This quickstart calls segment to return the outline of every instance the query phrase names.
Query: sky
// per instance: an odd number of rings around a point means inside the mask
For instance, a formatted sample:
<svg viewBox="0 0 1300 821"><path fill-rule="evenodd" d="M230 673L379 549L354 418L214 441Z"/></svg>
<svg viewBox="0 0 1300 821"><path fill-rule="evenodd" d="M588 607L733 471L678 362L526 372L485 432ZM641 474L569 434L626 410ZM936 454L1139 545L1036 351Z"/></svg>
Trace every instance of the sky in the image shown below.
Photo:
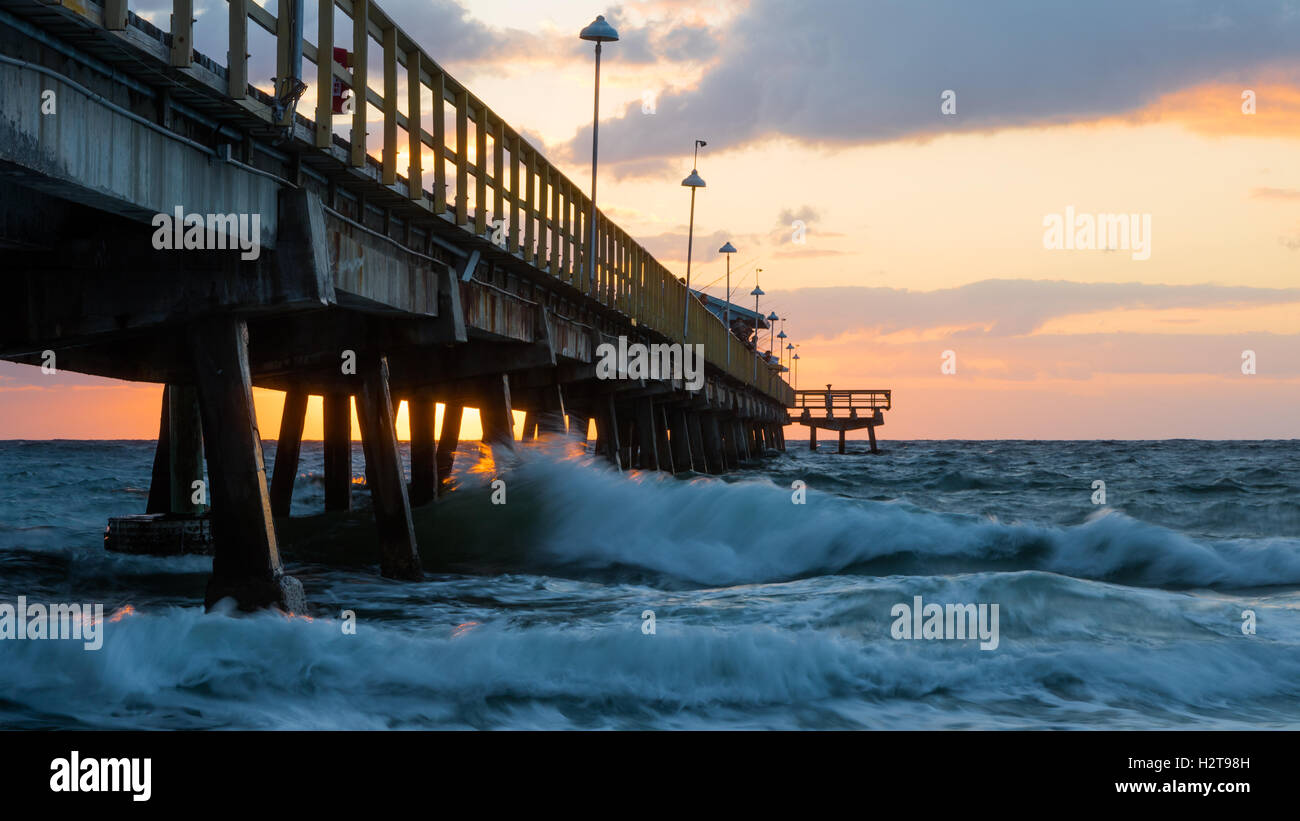
<svg viewBox="0 0 1300 821"><path fill-rule="evenodd" d="M702 139L692 282L722 297L725 265L715 248L733 242L732 287L747 306L756 279L799 352L798 387L890 388L895 399L881 438L1292 438L1300 436L1300 14L1300 1L1100 0L1085 4L951 0L648 0L604 7L570 0L381 0L379 4L448 71L524 134L584 190L590 177L593 54L575 34L599 12L618 28L622 39L604 47L601 82L600 206L671 269L685 273L689 195L679 182L691 169L693 140ZM0 363L0 438L153 438L161 389ZM225 3L197 0L196 47L225 61ZM1131 229L1110 243L1078 224L1065 248L1045 235L1068 215ZM269 34L251 39L253 83L268 87L274 65ZM282 395L258 390L262 436L275 438ZM165 28L170 6L132 5ZM312 402L306 436L320 436L319 402ZM315 31L314 3L308 3L307 38Z"/></svg>

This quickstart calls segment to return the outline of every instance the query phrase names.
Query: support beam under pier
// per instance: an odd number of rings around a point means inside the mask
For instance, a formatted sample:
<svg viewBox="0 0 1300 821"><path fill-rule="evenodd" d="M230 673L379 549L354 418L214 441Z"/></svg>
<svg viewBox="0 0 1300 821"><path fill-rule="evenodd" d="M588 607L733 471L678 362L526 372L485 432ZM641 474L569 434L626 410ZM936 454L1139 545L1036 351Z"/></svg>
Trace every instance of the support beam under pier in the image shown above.
<svg viewBox="0 0 1300 821"><path fill-rule="evenodd" d="M670 430L667 409L661 405L654 408L654 419L656 431L656 451L660 469L670 473L676 473L675 466L676 462L670 437Z"/></svg>
<svg viewBox="0 0 1300 821"><path fill-rule="evenodd" d="M357 397L357 407L365 456L366 482L371 494L374 513L379 532L381 571L385 577L418 580L423 575L414 533L403 467L397 439L389 387L387 361L382 355L364 356L358 365L362 385Z"/></svg>
<svg viewBox="0 0 1300 821"><path fill-rule="evenodd" d="M326 512L351 510L352 468L351 441L351 407L350 396L345 393L330 393L323 396L324 469L325 507Z"/></svg>
<svg viewBox="0 0 1300 821"><path fill-rule="evenodd" d="M146 514L170 513L171 496L170 449L170 385L164 385L161 404L159 432L153 464L150 490L146 507Z"/></svg>
<svg viewBox="0 0 1300 821"><path fill-rule="evenodd" d="M722 437L724 469L729 470L738 468L740 463L740 453L735 420L731 419L719 420Z"/></svg>
<svg viewBox="0 0 1300 821"><path fill-rule="evenodd" d="M569 408L567 413L568 423L568 435L584 445L588 442L589 418L585 411L577 411Z"/></svg>
<svg viewBox="0 0 1300 821"><path fill-rule="evenodd" d="M270 493L272 514L278 517L289 517L292 495L300 458L300 451L308 400L307 392L292 389L286 393L278 437Z"/></svg>
<svg viewBox="0 0 1300 821"><path fill-rule="evenodd" d="M233 598L242 611L274 606L290 612L305 612L306 602L301 583L283 573L272 518L259 433L252 399L248 355L247 327L243 320L225 315L194 323L189 330L189 347L194 366L204 430L206 434L212 530L215 547L212 576L205 592L205 605L209 610L221 599Z"/></svg>
<svg viewBox="0 0 1300 821"><path fill-rule="evenodd" d="M604 456L618 469L622 469L619 426L619 422L615 404L612 396L605 396L598 399L596 405L597 453Z"/></svg>
<svg viewBox="0 0 1300 821"><path fill-rule="evenodd" d="M436 405L431 397L412 397L408 402L411 443L411 469L410 506L415 507L423 505L436 498L438 486L438 456L435 444Z"/></svg>
<svg viewBox="0 0 1300 821"><path fill-rule="evenodd" d="M692 461L691 462L692 468L695 472L703 474L710 472L705 453L704 437L699 413L694 411L682 411L685 415Z"/></svg>
<svg viewBox="0 0 1300 821"><path fill-rule="evenodd" d="M674 466L677 471L693 470L691 441L686 412L683 408L675 408L668 411L670 427L670 434Z"/></svg>
<svg viewBox="0 0 1300 821"><path fill-rule="evenodd" d="M639 451L637 465L640 470L659 470L659 461L656 446L656 426L653 400L649 398L636 400L636 418L637 442Z"/></svg>
<svg viewBox="0 0 1300 821"><path fill-rule="evenodd" d="M442 494L448 489L454 463L455 452L458 444L463 416L464 406L459 403L448 402L444 406L444 416L437 446L436 461L436 473L440 480L438 492Z"/></svg>
<svg viewBox="0 0 1300 821"><path fill-rule="evenodd" d="M502 375L487 379L480 404L480 415L482 426L482 441L494 447L501 446L513 452L514 448L513 419L508 376Z"/></svg>

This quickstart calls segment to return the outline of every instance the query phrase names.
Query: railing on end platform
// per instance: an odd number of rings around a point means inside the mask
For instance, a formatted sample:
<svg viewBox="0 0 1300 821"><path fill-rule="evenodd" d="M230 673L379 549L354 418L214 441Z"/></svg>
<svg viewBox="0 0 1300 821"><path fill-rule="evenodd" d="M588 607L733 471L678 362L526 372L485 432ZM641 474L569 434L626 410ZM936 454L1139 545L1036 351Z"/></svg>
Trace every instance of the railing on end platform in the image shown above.
<svg viewBox="0 0 1300 821"><path fill-rule="evenodd" d="M794 399L790 408L807 412L815 409L826 410L828 417L836 410L891 410L891 390L871 389L833 389L829 384L825 390L793 390Z"/></svg>

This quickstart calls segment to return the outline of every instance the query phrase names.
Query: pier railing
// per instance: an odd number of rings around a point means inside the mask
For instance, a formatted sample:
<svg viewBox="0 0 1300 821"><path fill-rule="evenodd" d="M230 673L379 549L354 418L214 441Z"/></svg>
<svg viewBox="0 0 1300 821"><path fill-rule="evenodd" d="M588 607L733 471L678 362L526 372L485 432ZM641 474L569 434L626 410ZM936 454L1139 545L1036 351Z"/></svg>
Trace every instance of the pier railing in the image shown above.
<svg viewBox="0 0 1300 821"><path fill-rule="evenodd" d="M229 0L228 98L271 125L294 126L293 107L272 105L277 94L283 102L292 93L295 55L316 67L313 119L300 115L318 150L342 154L354 168L378 165L379 181L415 205L477 237L494 241L501 249L673 342L703 344L708 363L789 406L794 399L788 384L750 350L696 299L689 298L685 284L598 209L592 249L591 200L510 125L444 69L371 0L304 0L318 5L316 32L305 31L297 44L291 0L279 0L277 15L252 0ZM249 32L249 22L273 35L277 70L275 95L269 96L249 83ZM173 0L170 22L171 64L182 69L193 65L193 0ZM104 0L103 8L78 0L68 6L108 29L125 30L130 24L126 0ZM350 51L336 53L336 8L351 22ZM351 112L334 114L335 79L353 89ZM375 158L365 142L368 123L382 121L382 144ZM371 86L369 67L374 51L380 55L381 90ZM334 134L335 116L350 119L352 133L346 142ZM689 312L689 335L683 339L683 312Z"/></svg>
<svg viewBox="0 0 1300 821"><path fill-rule="evenodd" d="M828 416L838 410L891 410L892 390L868 389L827 389L823 390L802 390L792 391L793 403L789 407L807 412L818 410L826 411Z"/></svg>

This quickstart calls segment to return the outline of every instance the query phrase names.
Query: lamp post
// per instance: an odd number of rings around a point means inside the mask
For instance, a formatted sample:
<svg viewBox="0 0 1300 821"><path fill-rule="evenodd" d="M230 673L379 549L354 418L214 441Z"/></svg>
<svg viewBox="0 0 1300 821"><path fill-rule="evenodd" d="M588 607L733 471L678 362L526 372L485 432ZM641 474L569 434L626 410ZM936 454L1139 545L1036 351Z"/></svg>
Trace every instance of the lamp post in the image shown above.
<svg viewBox="0 0 1300 821"><path fill-rule="evenodd" d="M756 279L756 287L749 293L755 297L754 343L755 347L754 352L753 379L757 382L758 343L758 335L759 329L758 324L762 317L759 311L759 299L764 293L759 286Z"/></svg>
<svg viewBox="0 0 1300 821"><path fill-rule="evenodd" d="M724 306L724 324L729 338L731 334L730 311L729 312L731 291L730 280L730 258L731 254L736 253L737 249L728 241L719 249L719 253L726 255L726 292ZM729 366L730 361L730 353L731 347L730 340L728 337L727 344L726 361Z"/></svg>
<svg viewBox="0 0 1300 821"><path fill-rule="evenodd" d="M773 310L767 318L769 322L769 353L775 349L774 336L776 327L775 324L779 318Z"/></svg>
<svg viewBox="0 0 1300 821"><path fill-rule="evenodd" d="M693 221L696 189L706 187L705 181L697 173L698 159L698 148L708 145L705 141L696 139L694 147L694 158L692 172L682 181L681 186L691 188L691 195L690 218L688 232L688 252L686 274L686 291L684 304L683 343L686 343L689 324L690 286L690 279L693 238Z"/></svg>
<svg viewBox="0 0 1300 821"><path fill-rule="evenodd" d="M777 338L782 339L782 345L777 346L779 360L778 364L780 368L784 368L785 356L785 345L787 337L783 329L777 334Z"/></svg>
<svg viewBox="0 0 1300 821"><path fill-rule="evenodd" d="M797 368L800 357L798 353L794 353L792 357L792 362L794 366L793 371L793 381L794 379L793 389L797 391Z"/></svg>
<svg viewBox="0 0 1300 821"><path fill-rule="evenodd" d="M588 289L594 288L597 247L596 234L597 225L596 214L598 138L600 71L600 60L603 42L614 42L619 39L617 31L599 14L592 23L581 30L579 37L583 40L595 43L595 84L593 126L592 160L591 205L589 220L588 275Z"/></svg>

